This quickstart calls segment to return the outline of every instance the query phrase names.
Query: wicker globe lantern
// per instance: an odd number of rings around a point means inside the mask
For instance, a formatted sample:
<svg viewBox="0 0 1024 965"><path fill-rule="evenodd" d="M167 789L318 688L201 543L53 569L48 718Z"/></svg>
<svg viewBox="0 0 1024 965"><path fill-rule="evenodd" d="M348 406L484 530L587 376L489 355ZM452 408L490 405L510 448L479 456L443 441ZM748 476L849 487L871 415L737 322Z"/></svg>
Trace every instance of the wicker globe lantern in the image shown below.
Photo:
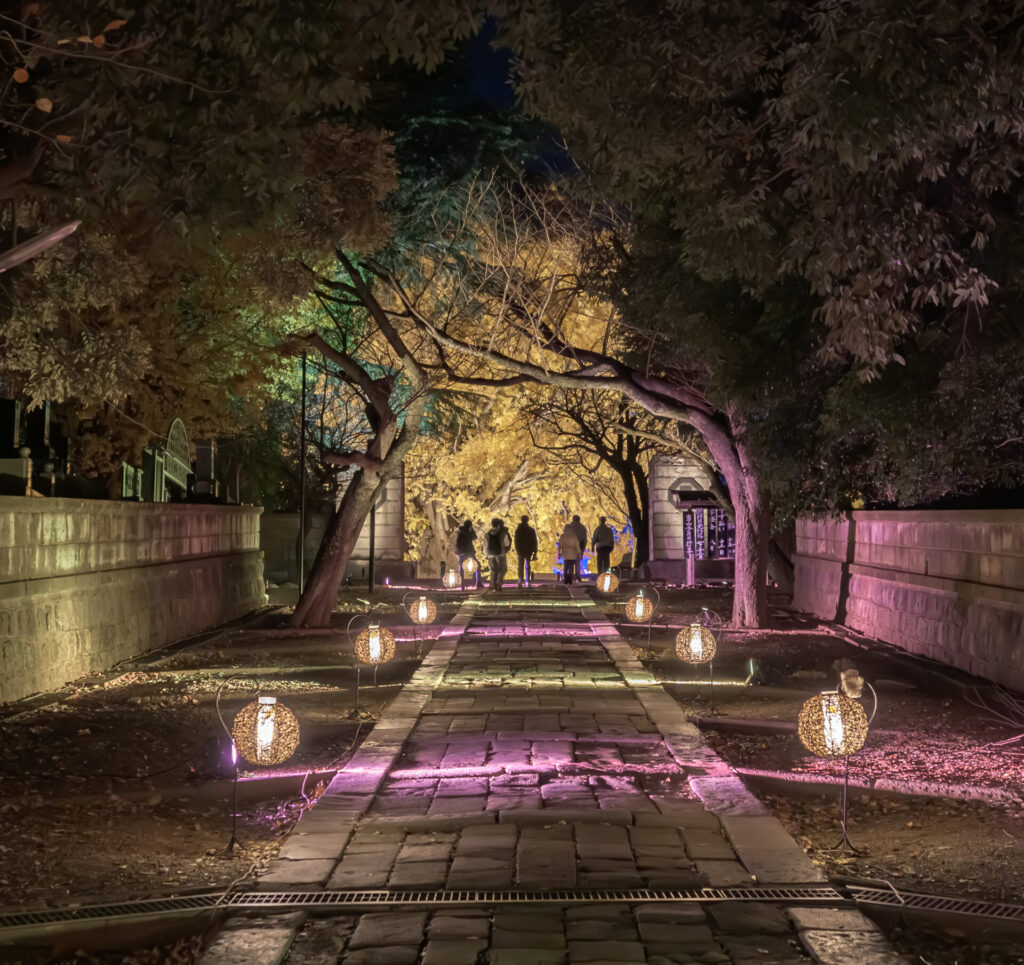
<svg viewBox="0 0 1024 965"><path fill-rule="evenodd" d="M280 764L290 758L298 746L300 733L298 721L294 713L284 705L278 703L276 697L261 696L254 701L243 707L234 720L231 732L232 741L239 755L251 764L269 766Z"/></svg>
<svg viewBox="0 0 1024 965"><path fill-rule="evenodd" d="M640 589L637 594L629 598L625 607L625 612L628 620L634 623L644 623L649 621L653 615L654 605L650 597L644 595L644 591Z"/></svg>
<svg viewBox="0 0 1024 965"><path fill-rule="evenodd" d="M368 627L359 633L355 641L355 653L360 662L375 665L387 662L394 657L396 650L396 643L394 635L388 628L382 627L377 623L371 623Z"/></svg>
<svg viewBox="0 0 1024 965"><path fill-rule="evenodd" d="M698 664L712 661L717 651L717 641L713 633L706 627L699 623L695 623L680 631L676 638L676 651L678 658L687 663Z"/></svg>
<svg viewBox="0 0 1024 965"><path fill-rule="evenodd" d="M607 594L616 591L619 585L619 578L616 574L609 570L599 575L596 582L596 586L599 592Z"/></svg>
<svg viewBox="0 0 1024 965"><path fill-rule="evenodd" d="M476 572L478 568L478 561L473 557L466 557L462 563L463 574L467 577L472 577Z"/></svg>
<svg viewBox="0 0 1024 965"><path fill-rule="evenodd" d="M443 586L448 589L455 589L461 586L461 579L458 571L450 567L442 579Z"/></svg>
<svg viewBox="0 0 1024 965"><path fill-rule="evenodd" d="M807 700L801 709L798 718L798 732L800 740L807 750L818 757L847 757L857 751L864 745L868 731L868 719L863 707L857 701L835 691L826 691Z"/></svg>
<svg viewBox="0 0 1024 965"><path fill-rule="evenodd" d="M437 612L437 608L433 601L429 600L426 596L421 596L409 606L409 615L413 622L420 625L431 624L436 620Z"/></svg>

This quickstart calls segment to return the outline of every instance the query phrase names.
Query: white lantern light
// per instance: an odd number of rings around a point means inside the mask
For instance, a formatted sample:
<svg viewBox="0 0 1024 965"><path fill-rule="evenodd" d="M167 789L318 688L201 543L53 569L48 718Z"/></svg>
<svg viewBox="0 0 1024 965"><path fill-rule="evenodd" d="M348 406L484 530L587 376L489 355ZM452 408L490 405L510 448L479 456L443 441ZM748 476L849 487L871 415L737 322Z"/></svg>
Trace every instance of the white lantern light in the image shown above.
<svg viewBox="0 0 1024 965"><path fill-rule="evenodd" d="M460 574L454 568L449 568L442 580L444 587L451 589L458 588L461 584Z"/></svg>
<svg viewBox="0 0 1024 965"><path fill-rule="evenodd" d="M625 611L626 616L631 622L638 623L646 622L653 616L654 606L652 600L644 594L642 588L638 593L627 601Z"/></svg>
<svg viewBox="0 0 1024 965"><path fill-rule="evenodd" d="M232 754L237 753L251 763L266 766L278 764L289 758L297 747L299 740L299 725L294 714L274 697L260 696L257 700L245 706L236 717L232 727Z"/></svg>
<svg viewBox="0 0 1024 965"><path fill-rule="evenodd" d="M711 631L699 623L695 623L680 631L676 639L676 651L679 658L687 663L697 664L711 661L714 657L717 650L717 642Z"/></svg>
<svg viewBox="0 0 1024 965"><path fill-rule="evenodd" d="M619 587L619 579L617 575L609 570L600 574L596 584L599 592L606 593L614 592Z"/></svg>

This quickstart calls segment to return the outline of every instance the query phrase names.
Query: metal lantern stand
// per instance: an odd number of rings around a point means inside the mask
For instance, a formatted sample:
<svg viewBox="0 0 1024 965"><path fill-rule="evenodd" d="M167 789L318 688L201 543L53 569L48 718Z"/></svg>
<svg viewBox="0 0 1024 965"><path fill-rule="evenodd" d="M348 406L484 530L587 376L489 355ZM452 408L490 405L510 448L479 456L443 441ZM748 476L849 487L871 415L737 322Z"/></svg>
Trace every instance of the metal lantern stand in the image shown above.
<svg viewBox="0 0 1024 965"><path fill-rule="evenodd" d="M721 619L715 614L707 608L703 606L700 621L701 624L709 629L713 627L720 628L722 624ZM710 687L709 706L709 716L714 716L715 712L714 703L714 686L713 663L713 656L709 661L709 683Z"/></svg>
<svg viewBox="0 0 1024 965"><path fill-rule="evenodd" d="M408 603L410 597L426 598L426 595L417 590L413 590L405 594L402 599L402 607L406 614L410 619L413 630L416 647L416 658L421 660L422 654L422 642L419 631L420 626L427 626L431 625L436 621L437 613L436 605L431 601L434 616L422 623L412 617L412 608Z"/></svg>
<svg viewBox="0 0 1024 965"><path fill-rule="evenodd" d="M647 597L651 605L649 614L647 619L648 633L648 649L650 649L651 644L653 616L660 604L660 594L654 586L647 586L646 592L653 595ZM635 595L642 595L645 591L645 587L640 587ZM627 599L625 606L628 607L631 597Z"/></svg>
<svg viewBox="0 0 1024 965"><path fill-rule="evenodd" d="M842 851L861 856L869 853L852 845L848 835L848 801L850 754L845 756L844 777L842 793L840 822L842 833L840 841L828 851ZM878 711L878 700L877 693L873 687L865 681L864 685L871 691L874 703L872 712L868 718L869 727Z"/></svg>
<svg viewBox="0 0 1024 965"><path fill-rule="evenodd" d="M346 631L350 647L354 648L354 640L352 632L352 625L358 619L365 618L368 626L372 615L368 612L354 614L347 623ZM358 714L359 708L360 677L361 675L361 663L357 658L355 664L356 676L354 698L354 706L353 710L354 714ZM376 678L373 683L376 684Z"/></svg>
<svg viewBox="0 0 1024 965"><path fill-rule="evenodd" d="M238 807L237 809L239 771L237 746L220 710L220 701L222 693L226 685L233 680L244 679L256 685L257 693L259 689L259 682L253 677L242 674L235 674L224 679L217 690L215 697L215 708L219 721L227 736L230 744L233 774L232 787L231 820L230 836L224 852L229 856L233 856L236 846L241 848L241 844L237 838L237 825Z"/></svg>

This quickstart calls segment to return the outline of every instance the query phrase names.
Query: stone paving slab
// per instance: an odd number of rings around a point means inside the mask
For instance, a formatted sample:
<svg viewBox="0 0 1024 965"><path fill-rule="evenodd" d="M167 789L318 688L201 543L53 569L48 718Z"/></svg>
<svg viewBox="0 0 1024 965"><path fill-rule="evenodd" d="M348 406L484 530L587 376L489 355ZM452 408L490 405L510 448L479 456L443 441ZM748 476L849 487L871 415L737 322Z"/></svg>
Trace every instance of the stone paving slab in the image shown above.
<svg viewBox="0 0 1024 965"><path fill-rule="evenodd" d="M352 889L495 890L573 892L577 889L685 889L767 882L809 882L821 878L794 841L702 739L675 702L639 663L632 650L581 589L549 586L528 593L471 597L348 765L338 772L318 806L306 813L260 883L260 887ZM290 963L333 961L348 963L595 965L602 962L720 965L791 965L815 961L838 965L897 965L876 928L856 911L691 903L577 904L554 901L542 905L381 910L314 920L298 931L298 919L280 920L266 931L265 950L253 946L258 935L236 928L247 965L279 960L282 928L295 938ZM226 937L218 954L233 946Z"/></svg>

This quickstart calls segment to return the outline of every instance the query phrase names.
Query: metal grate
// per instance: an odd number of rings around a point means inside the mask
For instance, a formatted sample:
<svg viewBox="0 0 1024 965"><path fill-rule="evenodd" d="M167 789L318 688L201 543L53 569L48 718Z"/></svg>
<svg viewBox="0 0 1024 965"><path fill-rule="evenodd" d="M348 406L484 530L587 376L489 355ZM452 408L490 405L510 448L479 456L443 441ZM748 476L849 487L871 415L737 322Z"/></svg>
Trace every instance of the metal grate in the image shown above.
<svg viewBox="0 0 1024 965"><path fill-rule="evenodd" d="M883 887L852 885L847 885L844 890L859 904L884 906L912 911L928 911L990 918L1024 923L1024 906L1006 903L905 892Z"/></svg>
<svg viewBox="0 0 1024 965"><path fill-rule="evenodd" d="M667 889L577 890L523 891L519 890L467 891L452 890L406 891L387 890L331 891L312 893L268 893L254 892L234 895L225 903L234 908L301 905L307 908L326 908L377 905L430 906L459 905L614 903L653 902L698 902L743 901L796 903L805 902L843 903L844 897L828 884L784 887L712 888L674 890Z"/></svg>
<svg viewBox="0 0 1024 965"><path fill-rule="evenodd" d="M1024 906L897 891L884 887L849 884L838 889L829 884L681 889L605 889L536 891L502 890L389 890L385 889L263 892L241 891L226 895L220 892L16 912L0 915L0 944L11 942L26 930L88 922L112 922L225 909L237 911L269 909L304 909L317 913L377 907L437 907L457 905L570 904L685 902L762 902L788 905L807 904L884 906L909 912L922 911L982 917L1024 923Z"/></svg>
<svg viewBox="0 0 1024 965"><path fill-rule="evenodd" d="M226 896L219 892L164 898L24 911L0 915L0 943L4 940L4 930L29 926L169 915L222 907L236 910L270 908L282 909L300 908L325 910L380 906L434 906L457 905L609 903L614 902L694 902L749 901L792 903L813 902L837 903L845 900L832 886L815 884L806 886L731 888L708 888L677 890L653 889L534 891L504 890L483 891L374 889L343 891L236 892Z"/></svg>

